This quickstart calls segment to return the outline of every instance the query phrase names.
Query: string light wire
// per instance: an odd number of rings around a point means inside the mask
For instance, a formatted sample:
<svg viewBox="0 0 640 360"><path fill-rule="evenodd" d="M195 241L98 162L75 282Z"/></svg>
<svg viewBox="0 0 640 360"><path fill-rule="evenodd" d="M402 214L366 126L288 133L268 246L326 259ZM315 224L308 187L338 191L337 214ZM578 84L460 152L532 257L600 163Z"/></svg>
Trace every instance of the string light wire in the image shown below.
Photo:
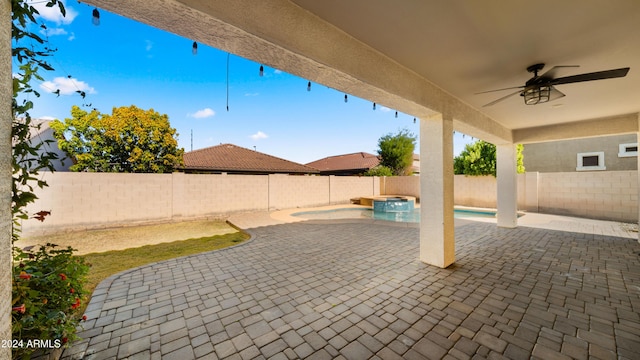
<svg viewBox="0 0 640 360"><path fill-rule="evenodd" d="M229 78L230 58L230 53L227 53L226 72L226 107L227 113L229 110Z"/></svg>

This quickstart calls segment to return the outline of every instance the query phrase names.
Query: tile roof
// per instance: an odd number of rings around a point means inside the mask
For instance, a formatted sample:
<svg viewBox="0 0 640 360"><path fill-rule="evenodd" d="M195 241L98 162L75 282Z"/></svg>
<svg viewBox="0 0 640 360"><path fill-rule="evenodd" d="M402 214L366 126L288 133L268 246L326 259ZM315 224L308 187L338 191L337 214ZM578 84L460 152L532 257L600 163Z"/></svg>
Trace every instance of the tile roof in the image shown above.
<svg viewBox="0 0 640 360"><path fill-rule="evenodd" d="M357 153L347 154L327 157L313 162L307 163L306 165L317 169L323 172L330 171L353 170L368 170L378 165L380 161L377 155L364 152L359 152Z"/></svg>
<svg viewBox="0 0 640 360"><path fill-rule="evenodd" d="M261 173L300 173L304 174L315 173L319 173L316 169L297 163L252 150L231 144L221 144L219 145L184 153L184 169L187 170L224 172Z"/></svg>

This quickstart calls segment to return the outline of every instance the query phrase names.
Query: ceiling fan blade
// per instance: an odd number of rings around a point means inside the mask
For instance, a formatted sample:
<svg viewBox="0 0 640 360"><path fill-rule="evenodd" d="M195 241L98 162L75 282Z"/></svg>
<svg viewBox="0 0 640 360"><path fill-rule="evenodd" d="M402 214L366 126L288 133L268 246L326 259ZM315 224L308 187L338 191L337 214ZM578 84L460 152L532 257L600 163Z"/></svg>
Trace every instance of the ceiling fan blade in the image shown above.
<svg viewBox="0 0 640 360"><path fill-rule="evenodd" d="M475 93L474 95L489 93L494 92L507 90L518 89L522 89L526 86L519 86L515 87L512 87L499 89L491 90Z"/></svg>
<svg viewBox="0 0 640 360"><path fill-rule="evenodd" d="M552 86L551 89L549 100L549 101L553 101L563 97L566 96L566 95Z"/></svg>
<svg viewBox="0 0 640 360"><path fill-rule="evenodd" d="M580 66L578 65L558 65L560 66L555 66L550 69L541 75L540 74L539 78L548 79L552 79L556 77L558 70L562 69L563 68L576 68Z"/></svg>
<svg viewBox="0 0 640 360"><path fill-rule="evenodd" d="M622 77L626 76L630 68L629 67L625 68L615 69L609 70L582 74L564 77L553 79L547 83L551 85L556 85L573 83L589 81L606 79Z"/></svg>
<svg viewBox="0 0 640 360"><path fill-rule="evenodd" d="M521 90L518 90L518 91L511 93L498 99L484 105L483 106L483 107L487 107L491 106L508 98L514 95L522 93L521 92Z"/></svg>

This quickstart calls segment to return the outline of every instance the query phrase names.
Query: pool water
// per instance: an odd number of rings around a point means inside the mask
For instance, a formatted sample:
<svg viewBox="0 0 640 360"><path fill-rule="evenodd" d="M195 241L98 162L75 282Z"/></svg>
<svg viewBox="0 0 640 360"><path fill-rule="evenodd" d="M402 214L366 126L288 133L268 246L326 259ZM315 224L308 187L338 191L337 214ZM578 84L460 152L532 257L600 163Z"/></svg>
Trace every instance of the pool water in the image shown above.
<svg viewBox="0 0 640 360"><path fill-rule="evenodd" d="M346 219L370 219L391 221L416 223L420 222L420 210L416 209L406 212L375 212L371 209L360 209L349 208L345 209L339 209L318 211L300 212L292 214L292 216L299 216L306 219L315 220ZM479 211L454 209L454 218L465 218L476 217L495 218L495 212L486 211Z"/></svg>

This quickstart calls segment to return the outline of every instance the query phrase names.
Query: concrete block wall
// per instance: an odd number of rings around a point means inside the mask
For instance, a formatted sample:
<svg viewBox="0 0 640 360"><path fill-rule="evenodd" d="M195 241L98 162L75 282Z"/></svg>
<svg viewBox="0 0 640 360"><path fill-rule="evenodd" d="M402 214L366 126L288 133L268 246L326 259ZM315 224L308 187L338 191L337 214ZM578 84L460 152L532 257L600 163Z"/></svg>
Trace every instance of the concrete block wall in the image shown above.
<svg viewBox="0 0 640 360"><path fill-rule="evenodd" d="M420 196L420 176L395 176L393 177L385 177L380 179L381 185L381 193L387 195L403 195L412 196L419 200Z"/></svg>
<svg viewBox="0 0 640 360"><path fill-rule="evenodd" d="M269 179L269 210L284 209L300 207L309 207L329 204L329 178L324 176L292 176L275 174L273 175L268 175Z"/></svg>
<svg viewBox="0 0 640 360"><path fill-rule="evenodd" d="M638 184L637 171L596 171L590 172L543 173L533 172L518 175L518 193L517 198L519 210L627 222L638 222ZM454 175L454 201L455 205L496 208L497 186L496 179L492 176L474 176ZM385 186L381 186L383 194L396 194L411 195L419 191L419 182L413 183L415 177L391 177L383 179Z"/></svg>
<svg viewBox="0 0 640 360"><path fill-rule="evenodd" d="M191 174L173 173L173 219L186 218L193 218L207 216L223 216L233 212L261 210L265 212L268 208L269 194L268 190L269 182L269 176L234 175Z"/></svg>
<svg viewBox="0 0 640 360"><path fill-rule="evenodd" d="M50 185L43 189L35 189L39 199L28 207L29 213L33 214L41 210L52 211L43 223L33 219L25 220L22 225L24 235L38 234L59 231L99 228L145 223L173 221L202 218L223 218L235 212L262 211L301 207L310 207L349 202L352 197L379 195L379 178L368 177L257 175L158 174L73 173L69 172L43 173L43 179Z"/></svg>
<svg viewBox="0 0 640 360"><path fill-rule="evenodd" d="M59 172L43 174L43 179L49 183L49 187L35 191L39 199L27 208L31 215L41 210L52 210L51 214L43 223L31 218L22 223L24 235L58 231L109 227L142 223L173 221L209 217L223 218L234 212L260 211L347 203L354 197L386 194L419 196L419 176L377 178L369 177L250 175L143 174L80 173ZM603 172L540 173L519 174L518 179L518 208L522 210L631 222L636 222L638 218L637 171L607 171ZM455 205L496 208L496 186L495 177L469 177L455 175Z"/></svg>
<svg viewBox="0 0 640 360"><path fill-rule="evenodd" d="M637 171L607 171L597 172L552 173L539 173L539 212L560 214L619 221L638 222L638 186Z"/></svg>
<svg viewBox="0 0 640 360"><path fill-rule="evenodd" d="M352 198L364 196L375 196L380 194L380 181L378 177L365 177L343 176L329 176L330 204L342 204L349 203Z"/></svg>
<svg viewBox="0 0 640 360"><path fill-rule="evenodd" d="M36 188L35 192L39 199L28 207L28 211L32 214L42 210L51 211L51 215L46 218L45 222L39 223L34 218L23 223L23 231L27 232L31 229L44 228L83 228L92 227L92 224L110 224L117 223L126 218L131 222L141 222L155 220L171 220L172 195L170 191L172 179L171 175L145 174L83 173L56 172L58 173L43 173L43 179L50 185L43 189Z"/></svg>
<svg viewBox="0 0 640 360"><path fill-rule="evenodd" d="M496 208L497 190L497 185L496 178L492 176L476 176L454 175L454 204L475 207Z"/></svg>

